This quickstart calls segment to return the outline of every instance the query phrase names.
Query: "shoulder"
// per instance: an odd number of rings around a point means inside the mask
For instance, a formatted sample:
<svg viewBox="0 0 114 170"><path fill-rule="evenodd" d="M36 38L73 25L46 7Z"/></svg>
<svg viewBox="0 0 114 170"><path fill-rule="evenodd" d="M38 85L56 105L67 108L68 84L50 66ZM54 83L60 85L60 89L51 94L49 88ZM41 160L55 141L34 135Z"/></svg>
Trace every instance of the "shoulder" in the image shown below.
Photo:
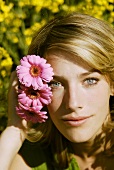
<svg viewBox="0 0 114 170"><path fill-rule="evenodd" d="M17 154L14 159L11 165L10 170L31 170L31 169L26 163L23 159L19 154Z"/></svg>

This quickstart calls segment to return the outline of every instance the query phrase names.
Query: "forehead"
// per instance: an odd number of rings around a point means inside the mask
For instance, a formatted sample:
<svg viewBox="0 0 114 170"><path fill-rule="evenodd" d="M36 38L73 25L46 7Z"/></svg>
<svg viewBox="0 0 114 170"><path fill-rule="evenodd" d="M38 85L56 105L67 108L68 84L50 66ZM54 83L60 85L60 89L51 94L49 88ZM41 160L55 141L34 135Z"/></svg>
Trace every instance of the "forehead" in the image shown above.
<svg viewBox="0 0 114 170"><path fill-rule="evenodd" d="M70 53L62 50L51 50L47 52L45 57L49 63L50 62L53 63L55 66L57 62L58 63L62 66L63 64L66 65L72 64L73 65L77 65L85 69L90 70L95 69L93 68L85 61L80 57L76 55Z"/></svg>
<svg viewBox="0 0 114 170"><path fill-rule="evenodd" d="M90 74L94 72L95 72L99 73L96 70L86 64L82 63L82 60L81 62L79 61L76 62L68 60L68 53L67 55L66 53L67 57L66 57L62 55L52 54L50 53L47 58L48 63L50 63L53 69L54 73L54 79L60 80L58 81L65 79L63 80L67 80L71 81L77 78L82 78L89 75Z"/></svg>

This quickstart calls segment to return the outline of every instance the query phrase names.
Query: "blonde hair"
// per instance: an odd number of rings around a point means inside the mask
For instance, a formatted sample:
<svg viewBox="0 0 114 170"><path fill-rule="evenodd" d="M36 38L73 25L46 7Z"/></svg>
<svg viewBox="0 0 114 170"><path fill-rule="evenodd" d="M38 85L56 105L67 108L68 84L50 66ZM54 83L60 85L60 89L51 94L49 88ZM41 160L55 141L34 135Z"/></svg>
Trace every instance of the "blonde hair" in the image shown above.
<svg viewBox="0 0 114 170"><path fill-rule="evenodd" d="M46 54L50 51L54 49L58 50L65 51L72 54L70 60L74 59L74 56L78 57L87 63L93 68L99 70L103 74L108 75L112 84L114 84L114 32L113 28L103 21L87 15L85 14L74 13L69 15L54 19L37 32L34 36L28 52L28 54L35 54L45 58ZM53 149L56 144L56 148L53 152L58 153L58 161L61 167L66 167L68 162L67 157L65 157L67 150L68 141L60 134L49 117L49 119L45 123L41 124L34 124L36 125L29 124L29 129L28 138L33 141L38 140L48 142L52 144L53 142ZM112 96L110 99L110 109L113 118L114 110L114 99ZM111 128L114 126L111 122L109 128ZM65 140L65 145L64 143Z"/></svg>

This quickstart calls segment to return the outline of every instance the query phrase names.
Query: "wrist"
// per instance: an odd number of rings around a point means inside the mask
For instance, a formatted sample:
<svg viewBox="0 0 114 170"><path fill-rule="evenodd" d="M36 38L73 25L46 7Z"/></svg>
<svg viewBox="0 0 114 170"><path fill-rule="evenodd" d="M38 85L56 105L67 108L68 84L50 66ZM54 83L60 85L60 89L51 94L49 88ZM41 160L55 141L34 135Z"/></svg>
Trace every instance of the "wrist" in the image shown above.
<svg viewBox="0 0 114 170"><path fill-rule="evenodd" d="M10 140L12 136L12 139L17 139L19 141L21 142L19 143L23 143L25 139L25 134L24 130L18 127L11 125L6 128L7 133L10 133L11 134L10 138ZM14 137L15 138L13 138L13 137Z"/></svg>
<svg viewBox="0 0 114 170"><path fill-rule="evenodd" d="M2 168L3 169L9 169L10 166L15 156L18 152L22 145L25 139L24 131L14 126L8 126L3 132L0 137L0 165Z"/></svg>
<svg viewBox="0 0 114 170"><path fill-rule="evenodd" d="M23 143L25 139L25 135L23 130L18 128L18 127L13 126L10 126L6 127L6 128L1 135L0 140L0 148L3 150L7 150L8 148L8 150L12 149L16 150L15 149L18 151Z"/></svg>

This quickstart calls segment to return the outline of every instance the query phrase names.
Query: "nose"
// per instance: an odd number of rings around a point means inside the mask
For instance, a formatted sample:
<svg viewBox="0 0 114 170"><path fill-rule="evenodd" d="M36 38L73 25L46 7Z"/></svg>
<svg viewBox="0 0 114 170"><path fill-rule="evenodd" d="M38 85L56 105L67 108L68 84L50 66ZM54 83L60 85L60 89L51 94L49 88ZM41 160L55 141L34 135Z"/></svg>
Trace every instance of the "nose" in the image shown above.
<svg viewBox="0 0 114 170"><path fill-rule="evenodd" d="M76 87L72 86L74 87L69 87L66 91L64 98L65 100L66 109L71 109L69 110L75 111L77 109L82 109L83 107L83 103L84 95L82 91L79 87L75 86Z"/></svg>

